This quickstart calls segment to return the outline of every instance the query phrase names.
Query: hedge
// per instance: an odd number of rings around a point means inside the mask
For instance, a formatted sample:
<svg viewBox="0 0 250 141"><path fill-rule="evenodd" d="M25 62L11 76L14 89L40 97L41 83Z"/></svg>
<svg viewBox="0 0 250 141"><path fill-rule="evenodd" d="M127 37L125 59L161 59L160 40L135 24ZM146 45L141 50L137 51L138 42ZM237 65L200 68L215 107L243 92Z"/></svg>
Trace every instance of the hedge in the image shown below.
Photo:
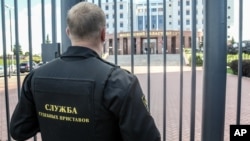
<svg viewBox="0 0 250 141"><path fill-rule="evenodd" d="M242 60L242 76L250 77L250 59L248 60ZM234 74L238 74L238 60L233 60L230 64L229 62L229 66L232 70Z"/></svg>

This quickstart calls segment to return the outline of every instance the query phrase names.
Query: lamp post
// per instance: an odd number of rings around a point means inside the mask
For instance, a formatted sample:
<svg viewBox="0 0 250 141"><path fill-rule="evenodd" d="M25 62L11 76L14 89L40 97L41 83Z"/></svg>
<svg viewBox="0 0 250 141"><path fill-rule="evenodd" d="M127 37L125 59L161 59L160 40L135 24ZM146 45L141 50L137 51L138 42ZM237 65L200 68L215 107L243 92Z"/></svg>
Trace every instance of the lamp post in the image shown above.
<svg viewBox="0 0 250 141"><path fill-rule="evenodd" d="M11 71L12 73L14 69L13 66L13 55L12 40L12 21L11 17L12 19L11 13L11 9L14 9L8 5L5 4L5 8L7 8L9 12L9 18L10 22L9 20L10 35L10 42L11 56L11 62L8 64L10 64L9 69L9 77L11 77Z"/></svg>

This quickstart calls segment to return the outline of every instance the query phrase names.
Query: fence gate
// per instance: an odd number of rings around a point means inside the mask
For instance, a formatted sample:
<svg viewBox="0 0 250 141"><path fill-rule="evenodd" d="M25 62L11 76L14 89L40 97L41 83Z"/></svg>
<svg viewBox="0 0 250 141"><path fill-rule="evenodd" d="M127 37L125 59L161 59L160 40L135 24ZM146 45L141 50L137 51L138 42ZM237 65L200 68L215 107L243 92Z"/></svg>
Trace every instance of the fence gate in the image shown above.
<svg viewBox="0 0 250 141"><path fill-rule="evenodd" d="M245 107L241 106L241 97L245 96L242 87L247 89L246 85L250 81L242 78L242 50L243 0L239 0L239 7L234 6L233 0L163 0L144 0L139 1L127 0L89 0L89 2L95 3L103 9L106 15L107 25L107 38L103 48L103 57L108 60L134 73L139 79L147 100L150 111L159 129L163 141L200 141L229 141L229 124L240 124L241 114ZM66 23L66 15L69 8L82 0L66 0L62 1L50 0L28 0L24 1L12 0L1 0L1 35L0 44L1 54L0 63L3 73L0 79L0 141L12 141L9 130L10 117L20 96L20 91L23 79L28 72L21 73L19 64L26 60L31 67L35 61L34 57L41 57L41 63L48 62L52 59L58 57L71 44L65 33ZM227 48L230 24L236 22L229 18L235 12L239 12L239 42L238 64L239 76L227 75ZM234 106L236 122L228 120L228 115L234 116L230 103ZM231 91L230 82L236 82L235 91ZM29 140L41 140L40 133ZM197 52L203 55L200 59L196 56ZM26 49L27 53L22 53L22 47ZM244 120L243 123L249 124L250 120ZM203 66L197 66L201 59ZM250 106L245 102L243 106ZM250 114L245 110L243 114ZM186 57L189 51L190 57ZM25 42L25 47L21 45ZM39 40L34 39L38 36Z"/></svg>

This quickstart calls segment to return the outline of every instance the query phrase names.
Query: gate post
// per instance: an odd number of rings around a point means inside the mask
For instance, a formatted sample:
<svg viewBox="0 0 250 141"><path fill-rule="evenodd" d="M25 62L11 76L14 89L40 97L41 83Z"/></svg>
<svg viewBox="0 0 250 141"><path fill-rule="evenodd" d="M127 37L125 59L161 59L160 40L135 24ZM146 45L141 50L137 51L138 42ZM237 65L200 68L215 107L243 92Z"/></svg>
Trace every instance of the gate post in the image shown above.
<svg viewBox="0 0 250 141"><path fill-rule="evenodd" d="M66 18L68 10L74 5L79 2L83 1L85 0L65 0L61 1L61 32L62 30L61 34L62 50L62 52L65 52L69 45L70 47L71 43L67 35L66 34L66 26L67 28Z"/></svg>
<svg viewBox="0 0 250 141"><path fill-rule="evenodd" d="M227 37L227 17L226 19L227 11L227 0L204 0L205 20L205 28L204 26L205 33L204 37L205 37L204 43L205 47L204 58L204 65L203 88L203 103L202 126L202 134L201 141L223 141L224 135L225 110L226 82L226 57L227 51L226 53Z"/></svg>

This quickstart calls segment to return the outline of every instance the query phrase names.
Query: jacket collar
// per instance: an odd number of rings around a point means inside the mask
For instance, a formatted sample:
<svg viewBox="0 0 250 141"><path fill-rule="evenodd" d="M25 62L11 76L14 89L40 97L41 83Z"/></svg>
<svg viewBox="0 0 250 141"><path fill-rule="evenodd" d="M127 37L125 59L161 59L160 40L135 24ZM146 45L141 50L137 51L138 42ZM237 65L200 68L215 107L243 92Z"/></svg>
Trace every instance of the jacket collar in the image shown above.
<svg viewBox="0 0 250 141"><path fill-rule="evenodd" d="M100 57L95 51L90 49L90 48L79 46L70 46L69 48L60 56L64 58L65 57L85 57L83 58L95 57L100 58Z"/></svg>

